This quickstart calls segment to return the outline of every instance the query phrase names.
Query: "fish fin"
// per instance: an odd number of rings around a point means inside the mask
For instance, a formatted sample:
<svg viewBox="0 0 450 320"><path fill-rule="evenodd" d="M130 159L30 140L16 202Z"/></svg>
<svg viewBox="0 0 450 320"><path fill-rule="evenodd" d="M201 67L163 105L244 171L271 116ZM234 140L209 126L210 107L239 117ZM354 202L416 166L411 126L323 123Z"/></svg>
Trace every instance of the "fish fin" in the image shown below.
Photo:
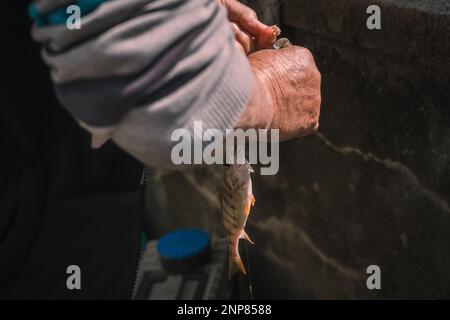
<svg viewBox="0 0 450 320"><path fill-rule="evenodd" d="M244 211L247 216L250 214L250 203L247 201L245 202L245 206L244 210L246 211Z"/></svg>
<svg viewBox="0 0 450 320"><path fill-rule="evenodd" d="M239 271L245 275L246 275L246 271L242 261L239 255L232 257L230 254L229 259L229 279L231 279L235 274L239 272Z"/></svg>
<svg viewBox="0 0 450 320"><path fill-rule="evenodd" d="M240 238L243 239L247 240L248 241L253 245L254 245L254 243L248 235L245 230L242 230L242 232Z"/></svg>
<svg viewBox="0 0 450 320"><path fill-rule="evenodd" d="M255 197L252 195L252 199L251 202L252 206L254 206L256 201Z"/></svg>

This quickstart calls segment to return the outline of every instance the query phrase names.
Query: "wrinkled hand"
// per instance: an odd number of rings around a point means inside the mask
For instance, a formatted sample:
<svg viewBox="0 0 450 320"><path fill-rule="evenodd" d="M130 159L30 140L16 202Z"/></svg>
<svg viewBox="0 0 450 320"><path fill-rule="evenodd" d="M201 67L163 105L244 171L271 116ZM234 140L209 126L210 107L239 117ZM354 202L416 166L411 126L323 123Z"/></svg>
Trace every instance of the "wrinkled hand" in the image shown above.
<svg viewBox="0 0 450 320"><path fill-rule="evenodd" d="M259 21L255 12L250 8L235 0L218 0L227 10L229 20L236 39L237 46L247 55L257 50L272 48L273 43L275 42L276 38L280 31L277 26L268 26Z"/></svg>
<svg viewBox="0 0 450 320"><path fill-rule="evenodd" d="M295 46L279 50L262 50L266 49L273 49L273 45L280 31L276 26L268 26L259 21L255 12L248 7L235 0L218 0L227 10L229 19L236 38L236 43L248 57L255 76L255 84L251 99L239 121L237 127L245 129L251 128L280 129L280 139L284 140L311 133L318 128L320 111L321 97L320 89L321 83L321 76L315 64L313 56L307 49Z"/></svg>
<svg viewBox="0 0 450 320"><path fill-rule="evenodd" d="M312 54L305 48L295 46L278 50L261 50L250 55L249 60L254 72L256 82L251 99L239 121L237 127L245 129L250 128L259 128L280 129L280 140L285 140L310 133L318 128L321 99L320 87L321 83L321 76L315 64Z"/></svg>

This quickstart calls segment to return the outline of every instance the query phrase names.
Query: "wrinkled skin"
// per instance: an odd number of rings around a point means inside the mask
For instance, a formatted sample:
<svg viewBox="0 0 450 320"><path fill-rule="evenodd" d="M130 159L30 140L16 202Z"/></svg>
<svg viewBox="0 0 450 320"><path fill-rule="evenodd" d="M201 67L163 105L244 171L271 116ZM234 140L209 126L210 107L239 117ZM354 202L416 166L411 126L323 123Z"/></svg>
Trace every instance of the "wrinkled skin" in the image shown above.
<svg viewBox="0 0 450 320"><path fill-rule="evenodd" d="M278 50L271 50L275 41L274 28L266 25L259 21L254 11L235 0L218 0L227 10L229 19L236 38L236 45L248 56L255 78L255 83L251 98L237 125L238 128L246 129L251 128L280 129L280 140L286 140L311 133L318 128L321 102L320 88L321 84L321 76L316 66L311 52L305 48L297 46Z"/></svg>
<svg viewBox="0 0 450 320"><path fill-rule="evenodd" d="M259 128L280 129L280 140L286 140L296 137L309 134L317 130L319 123L321 96L320 88L321 84L321 76L315 64L314 59L309 50L296 46L278 50L264 50L253 53L249 57L256 81L252 97L239 122L238 127L247 128Z"/></svg>

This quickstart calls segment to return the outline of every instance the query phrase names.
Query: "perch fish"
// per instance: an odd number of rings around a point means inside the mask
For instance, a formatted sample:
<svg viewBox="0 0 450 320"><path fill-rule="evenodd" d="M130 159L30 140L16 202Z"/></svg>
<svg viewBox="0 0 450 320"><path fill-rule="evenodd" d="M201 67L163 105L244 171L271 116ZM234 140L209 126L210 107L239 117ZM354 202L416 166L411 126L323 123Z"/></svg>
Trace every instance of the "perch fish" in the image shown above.
<svg viewBox="0 0 450 320"><path fill-rule="evenodd" d="M222 205L223 221L225 229L228 233L229 241L229 279L239 271L245 275L246 271L239 253L239 240L244 239L253 244L253 242L244 230L251 208L255 203L255 199L252 192L252 183L250 175L254 171L247 160L245 164L240 164L226 165L223 183Z"/></svg>

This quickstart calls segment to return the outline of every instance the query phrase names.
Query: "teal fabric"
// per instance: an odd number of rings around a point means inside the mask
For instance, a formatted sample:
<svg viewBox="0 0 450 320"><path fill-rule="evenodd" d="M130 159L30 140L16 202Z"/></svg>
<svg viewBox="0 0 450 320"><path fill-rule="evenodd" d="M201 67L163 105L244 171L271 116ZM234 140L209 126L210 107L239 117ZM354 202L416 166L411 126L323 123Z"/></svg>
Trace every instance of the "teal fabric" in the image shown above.
<svg viewBox="0 0 450 320"><path fill-rule="evenodd" d="M40 26L49 25L57 25L64 24L69 16L66 12L68 6L64 6L47 13L39 12L38 8L33 1L28 8L28 13L31 18ZM97 8L100 4L110 0L74 0L72 4L80 6L81 15L82 17L89 14Z"/></svg>
<svg viewBox="0 0 450 320"><path fill-rule="evenodd" d="M42 26L46 24L46 19L45 19L43 14L39 12L34 2L32 2L28 7L28 14L31 19L35 21L35 22L38 26Z"/></svg>

